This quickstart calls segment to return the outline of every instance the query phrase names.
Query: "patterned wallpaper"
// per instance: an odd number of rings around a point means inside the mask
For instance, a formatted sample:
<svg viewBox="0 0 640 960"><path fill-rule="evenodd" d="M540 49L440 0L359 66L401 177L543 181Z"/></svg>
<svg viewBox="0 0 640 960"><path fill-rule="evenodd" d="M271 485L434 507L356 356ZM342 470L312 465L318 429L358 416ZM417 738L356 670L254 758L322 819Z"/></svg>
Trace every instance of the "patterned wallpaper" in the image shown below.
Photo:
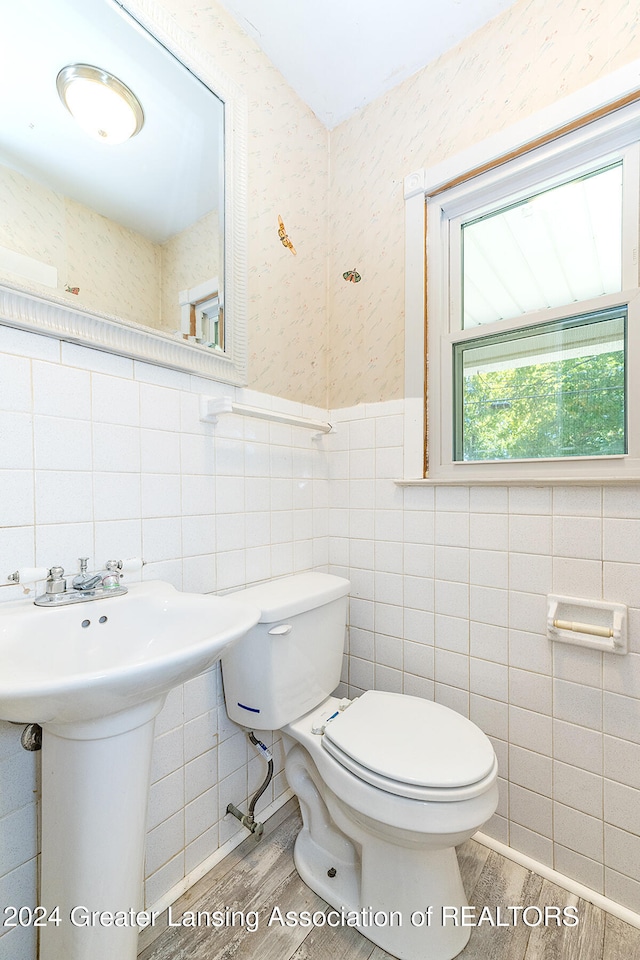
<svg viewBox="0 0 640 960"><path fill-rule="evenodd" d="M217 210L213 210L184 230L167 240L161 247L161 306L162 328L171 332L181 328L181 309L179 303L178 293L218 276L220 259L219 250L219 219Z"/></svg>
<svg viewBox="0 0 640 960"><path fill-rule="evenodd" d="M249 277L248 327L249 343L249 386L259 391L326 407L326 272L329 133L301 101L253 41L243 33L228 14L212 0L158 0L203 52L214 56L217 63L242 89L248 101L248 251ZM280 214L298 254L294 257L278 240L278 218Z"/></svg>
<svg viewBox="0 0 640 960"><path fill-rule="evenodd" d="M74 305L79 301L83 306L140 323L156 326L160 313L160 298L159 281L161 261L160 247L136 232L97 213L88 207L64 197L65 217L66 270L59 275L59 283L63 291L66 284L81 289L77 296L69 295Z"/></svg>
<svg viewBox="0 0 640 960"><path fill-rule="evenodd" d="M160 247L132 230L102 216L91 209L26 177L7 167L0 166L0 245L58 268L58 295L67 296L74 305L124 318L153 326L160 313L159 275L161 262ZM65 294L66 285L79 288L79 294ZM7 276L19 283L26 283L22 278ZM49 288L42 288L45 295L52 292Z"/></svg>
<svg viewBox="0 0 640 960"><path fill-rule="evenodd" d="M640 7L635 0L521 0L452 50L331 132L331 177L329 211L328 372L329 407L341 407L402 397L403 393L404 343L404 223L403 178L414 170L433 165L607 74L640 56ZM362 276L360 284L344 283L342 273L355 267Z"/></svg>
<svg viewBox="0 0 640 960"><path fill-rule="evenodd" d="M218 213L214 210L161 245L7 167L0 166L0 245L56 268L58 273L57 295L66 296L74 305L123 318L172 333L180 329L181 319L178 292L219 274ZM18 276L6 275L7 280L40 288ZM65 291L66 286L79 289L78 295ZM50 288L42 287L43 294L51 293Z"/></svg>

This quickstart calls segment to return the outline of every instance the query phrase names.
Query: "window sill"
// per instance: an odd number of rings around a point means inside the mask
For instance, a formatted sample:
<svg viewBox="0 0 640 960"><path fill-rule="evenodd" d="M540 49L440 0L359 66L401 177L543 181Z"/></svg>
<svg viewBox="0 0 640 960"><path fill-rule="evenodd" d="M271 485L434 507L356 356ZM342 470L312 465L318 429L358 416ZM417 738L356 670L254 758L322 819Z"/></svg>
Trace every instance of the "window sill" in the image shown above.
<svg viewBox="0 0 640 960"><path fill-rule="evenodd" d="M421 487L448 486L467 487L476 486L499 487L512 487L593 486L628 486L640 484L640 476L628 476L592 477L517 478L481 478L457 479L443 478L439 479L423 478L396 478L392 481L399 487Z"/></svg>

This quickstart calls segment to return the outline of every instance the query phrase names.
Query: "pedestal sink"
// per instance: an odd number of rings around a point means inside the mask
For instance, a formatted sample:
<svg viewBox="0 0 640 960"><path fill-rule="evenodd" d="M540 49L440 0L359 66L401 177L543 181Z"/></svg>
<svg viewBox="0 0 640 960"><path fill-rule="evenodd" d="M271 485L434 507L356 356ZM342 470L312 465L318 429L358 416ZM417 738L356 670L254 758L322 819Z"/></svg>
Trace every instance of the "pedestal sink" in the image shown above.
<svg viewBox="0 0 640 960"><path fill-rule="evenodd" d="M170 689L212 666L227 646L257 623L261 611L230 598L177 592L170 584L153 581L130 586L128 595L45 609L27 600L0 604L0 719L23 723L37 722L43 726L42 759L42 844L39 904L54 914L40 930L39 960L136 960L138 933L147 920L141 912L145 831L154 722Z"/></svg>

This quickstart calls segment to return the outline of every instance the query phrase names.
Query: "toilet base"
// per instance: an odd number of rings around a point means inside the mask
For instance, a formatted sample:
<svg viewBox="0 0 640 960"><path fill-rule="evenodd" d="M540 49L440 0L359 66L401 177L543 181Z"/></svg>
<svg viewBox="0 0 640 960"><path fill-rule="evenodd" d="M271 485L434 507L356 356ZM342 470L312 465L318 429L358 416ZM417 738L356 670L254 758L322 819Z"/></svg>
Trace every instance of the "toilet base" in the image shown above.
<svg viewBox="0 0 640 960"><path fill-rule="evenodd" d="M426 835L375 824L343 803L324 783L307 752L298 744L288 749L286 775L300 802L303 824L294 849L294 863L303 881L339 912L327 921L356 927L364 936L400 960L450 960L463 950L470 937L471 928L443 920L443 907L460 908L467 905L454 845L467 838L457 835Z"/></svg>
<svg viewBox="0 0 640 960"><path fill-rule="evenodd" d="M470 937L471 927L442 924L442 906L456 906L459 917L460 907L468 905L460 879L461 895L442 898L442 886L438 883L438 896L426 897L422 900L422 907L411 910L397 908L383 909L373 890L371 899L348 896L358 887L354 876L333 859L331 867L321 873L317 868L318 849L310 841L310 835L303 829L299 835L294 851L294 863L300 876L307 886L329 903L336 913L326 921L335 926L353 926L368 939L399 960L451 960L463 950ZM450 863L450 857L431 858L427 869L439 871L438 880L447 872L453 877L453 883L446 885L455 887L459 873L455 849L451 849L440 854L451 854L454 862ZM335 877L329 878L328 869L337 871ZM388 881L389 875L387 861L384 868Z"/></svg>

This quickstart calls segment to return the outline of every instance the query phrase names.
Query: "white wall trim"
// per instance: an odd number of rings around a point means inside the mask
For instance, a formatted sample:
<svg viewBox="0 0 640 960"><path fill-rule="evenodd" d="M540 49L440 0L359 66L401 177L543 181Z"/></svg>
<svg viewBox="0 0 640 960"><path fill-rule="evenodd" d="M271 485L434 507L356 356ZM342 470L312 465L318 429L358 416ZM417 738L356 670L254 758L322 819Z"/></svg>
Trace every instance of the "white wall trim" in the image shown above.
<svg viewBox="0 0 640 960"><path fill-rule="evenodd" d="M560 873L540 862L485 834L478 832L472 838L483 845L566 890L636 928L640 929L640 915L599 893Z"/></svg>

